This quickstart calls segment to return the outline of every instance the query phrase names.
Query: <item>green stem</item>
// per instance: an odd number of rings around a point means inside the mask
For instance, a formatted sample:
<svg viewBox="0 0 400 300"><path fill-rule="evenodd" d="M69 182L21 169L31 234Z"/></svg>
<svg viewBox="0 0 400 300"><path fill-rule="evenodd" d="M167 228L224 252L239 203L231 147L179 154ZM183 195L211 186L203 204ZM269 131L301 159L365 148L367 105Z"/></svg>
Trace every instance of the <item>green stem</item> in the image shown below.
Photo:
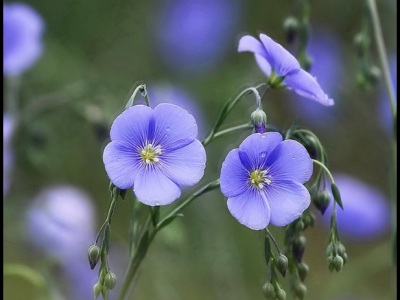
<svg viewBox="0 0 400 300"><path fill-rule="evenodd" d="M317 160L313 159L312 158L313 163L317 164L318 165L322 168L323 168L326 173L329 177L331 181L332 184L335 184L333 177L329 170L324 164Z"/></svg>
<svg viewBox="0 0 400 300"><path fill-rule="evenodd" d="M274 245L278 252L278 254L281 254L282 252L279 247L273 236L268 229L267 227L266 230L266 231L268 235L272 241Z"/></svg>
<svg viewBox="0 0 400 300"><path fill-rule="evenodd" d="M383 36L379 18L376 5L375 0L367 0L367 5L371 15L372 24L375 38L377 46L385 83L389 98L393 120L396 113L396 105L395 94L392 81L390 75L389 67L386 53L385 44L383 40Z"/></svg>
<svg viewBox="0 0 400 300"><path fill-rule="evenodd" d="M225 129L213 134L211 137L206 139L202 142L203 146L204 146L208 145L211 141L227 134L245 129L252 129L253 127L254 126L250 123L248 123L239 125L229 128Z"/></svg>
<svg viewBox="0 0 400 300"><path fill-rule="evenodd" d="M127 270L122 286L120 293L117 299L120 300L124 300L126 297L140 265L142 261L146 255L148 249L152 241L157 233L162 227L163 222L173 216L178 214L178 213L195 199L205 193L219 187L219 179L218 179L207 184L201 188L192 195L185 200L162 220L158 224L153 230L150 230L151 220L151 214L149 214L150 217L146 219L145 228L139 240L137 245L136 250L128 266Z"/></svg>
<svg viewBox="0 0 400 300"><path fill-rule="evenodd" d="M145 84L141 84L139 85L138 85L132 94L125 107L125 110L129 109L133 104L136 95L139 91L142 94L146 101L146 105L150 107L149 102L146 87L146 85Z"/></svg>

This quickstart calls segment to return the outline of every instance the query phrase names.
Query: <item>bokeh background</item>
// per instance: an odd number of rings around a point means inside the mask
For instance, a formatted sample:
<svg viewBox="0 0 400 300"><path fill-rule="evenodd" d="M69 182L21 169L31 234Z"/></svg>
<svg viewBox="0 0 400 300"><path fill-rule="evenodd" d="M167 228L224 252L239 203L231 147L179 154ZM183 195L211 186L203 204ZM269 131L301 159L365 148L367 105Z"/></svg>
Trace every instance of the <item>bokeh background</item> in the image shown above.
<svg viewBox="0 0 400 300"><path fill-rule="evenodd" d="M92 286L96 281L96 271L91 271L86 260L86 252L105 218L109 201L108 180L102 160L102 151L107 143L110 124L122 110L139 80L147 84L151 103L170 101L181 105L198 118L200 139L210 129L225 101L237 95L244 87L266 81L250 53L237 54L237 42L241 35L265 32L290 50L295 51L286 41L282 24L285 18L296 13L297 1L193 0L109 1L102 0L62 1L32 0L23 2L32 7L43 20L42 51L37 61L19 76L18 89L8 105L10 86L16 79L4 74L4 113L8 112L14 102L20 119L13 121L9 145L4 147L4 169L12 158L12 166L7 168L7 190L4 194L3 211L3 265L16 264L31 267L45 278L44 284L13 274L4 276L4 298L13 300L44 299L46 287L51 287L51 299L91 299ZM286 130L294 122L312 130L319 136L329 155L329 167L333 172L353 177L370 189L359 194L353 183L342 202L356 203L350 227L361 228L361 235L338 226L350 259L341 273L329 272L325 258L325 251L328 241L328 227L320 217L315 227L306 231L307 245L304 260L311 268L306 283L308 291L305 299L394 299L396 295L395 270L393 266L391 221L396 215L395 209L390 209L391 128L389 116L384 112L388 107L382 80L368 90L361 90L355 81L359 65L353 43L354 35L359 31L364 11L364 1L310 1L311 34L309 52L314 62L311 73L316 76L324 90L337 102L334 107L326 108L294 96L289 90L270 91L262 101L269 123ZM157 236L141 268L132 299L238 299L264 299L261 288L266 279L262 235L239 224L228 212L223 195L217 190L201 197L184 210L184 218L175 221ZM118 203L112 224L111 266L121 283L128 256L128 239L133 197L129 191L126 200ZM203 183L217 178L225 155L248 135L248 131L221 138L207 147L207 167ZM377 1L393 77L397 58L396 0ZM246 123L255 107L254 100L250 97L242 100L226 122L226 126ZM372 39L369 61L379 66L375 45ZM270 228L282 245L284 228ZM282 279L288 298L292 299L287 280ZM4 118L4 144L9 125Z"/></svg>

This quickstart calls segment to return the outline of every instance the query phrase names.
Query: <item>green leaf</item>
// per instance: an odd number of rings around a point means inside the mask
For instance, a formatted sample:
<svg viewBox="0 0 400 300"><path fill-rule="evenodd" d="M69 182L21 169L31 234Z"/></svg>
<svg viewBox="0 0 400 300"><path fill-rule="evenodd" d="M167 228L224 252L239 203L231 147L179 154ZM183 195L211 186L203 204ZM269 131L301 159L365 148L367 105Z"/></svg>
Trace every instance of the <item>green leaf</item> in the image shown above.
<svg viewBox="0 0 400 300"><path fill-rule="evenodd" d="M331 189L334 199L341 208L343 210L344 210L343 205L342 203L340 194L339 189L335 183L332 183L331 185Z"/></svg>

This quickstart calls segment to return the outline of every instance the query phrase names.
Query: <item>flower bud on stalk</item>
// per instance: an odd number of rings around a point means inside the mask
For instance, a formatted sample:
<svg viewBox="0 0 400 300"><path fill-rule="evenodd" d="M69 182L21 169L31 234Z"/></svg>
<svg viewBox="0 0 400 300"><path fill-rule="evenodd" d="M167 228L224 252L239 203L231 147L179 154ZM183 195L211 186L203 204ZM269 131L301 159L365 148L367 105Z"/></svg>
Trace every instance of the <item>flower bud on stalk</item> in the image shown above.
<svg viewBox="0 0 400 300"><path fill-rule="evenodd" d="M288 260L286 256L282 254L280 254L276 261L276 267L280 273L281 273L283 277L285 277L288 266Z"/></svg>
<svg viewBox="0 0 400 300"><path fill-rule="evenodd" d="M256 133L265 133L266 131L267 116L266 116L265 112L258 108L251 114L251 119Z"/></svg>
<svg viewBox="0 0 400 300"><path fill-rule="evenodd" d="M101 250L100 249L97 245L93 245L89 247L88 252L88 258L90 266L91 269L93 270L97 264L100 258L100 254Z"/></svg>

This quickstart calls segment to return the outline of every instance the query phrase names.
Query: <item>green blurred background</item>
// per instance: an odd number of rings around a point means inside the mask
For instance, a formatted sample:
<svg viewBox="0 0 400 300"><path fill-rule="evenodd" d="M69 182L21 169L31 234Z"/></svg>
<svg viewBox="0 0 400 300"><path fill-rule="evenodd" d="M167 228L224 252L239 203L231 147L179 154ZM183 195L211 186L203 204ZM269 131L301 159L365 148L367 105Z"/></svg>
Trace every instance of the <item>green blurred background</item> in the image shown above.
<svg viewBox="0 0 400 300"><path fill-rule="evenodd" d="M108 179L102 160L102 151L106 145L111 123L123 109L136 82L143 81L151 89L152 83L167 82L185 89L196 101L202 112L205 130L210 129L225 101L234 96L245 86L263 82L264 76L258 69L251 54L237 54L237 40L244 33L255 34L261 30L286 46L282 23L293 11L295 1L237 1L234 26L224 52L213 65L199 71L177 72L160 59L160 47L154 40L159 10L169 5L169 1L124 1L118 0L54 1L25 1L39 12L46 24L43 56L22 78L19 96L25 115L14 141L16 157L11 187L4 204L4 218L3 263L23 263L40 271L47 269L31 250L24 227L24 216L33 196L42 188L50 184L67 183L86 190L93 199L98 229L105 218L109 200ZM261 288L266 279L262 235L239 224L228 212L223 195L217 190L202 196L184 210L184 218L175 221L157 236L143 263L132 299L263 299ZM343 59L338 61L342 74L338 103L340 110L336 115L341 120L332 127L306 125L318 134L328 153L331 170L351 174L378 188L389 198L390 138L379 125L376 109L380 92L380 85L367 91L360 90L356 83L357 62L352 40L360 28L364 1L311 1L311 29L327 28L338 36ZM359 243L343 240L350 259L341 273L329 272L325 259L328 231L318 226L306 231L307 245L304 260L311 269L306 281L308 292L305 299L394 299L396 295L395 274L392 264L390 233L371 241ZM295 111L290 108L289 91L271 91L263 104L271 124L287 129L297 117ZM207 147L207 167L204 182L217 178L223 161L229 150L238 145L249 132L224 137ZM128 253L128 230L133 197L129 191L126 201L118 203L112 226L113 249L120 249L122 257ZM388 53L397 52L396 1L377 1ZM11 300L34 299L35 289L28 282L16 277L6 277L4 281L4 297ZM247 122L255 102L250 98L241 101L227 121L227 126ZM284 228L271 228L278 240L282 243ZM370 60L379 65L374 46ZM282 280L288 293L288 299L292 299L286 280Z"/></svg>

